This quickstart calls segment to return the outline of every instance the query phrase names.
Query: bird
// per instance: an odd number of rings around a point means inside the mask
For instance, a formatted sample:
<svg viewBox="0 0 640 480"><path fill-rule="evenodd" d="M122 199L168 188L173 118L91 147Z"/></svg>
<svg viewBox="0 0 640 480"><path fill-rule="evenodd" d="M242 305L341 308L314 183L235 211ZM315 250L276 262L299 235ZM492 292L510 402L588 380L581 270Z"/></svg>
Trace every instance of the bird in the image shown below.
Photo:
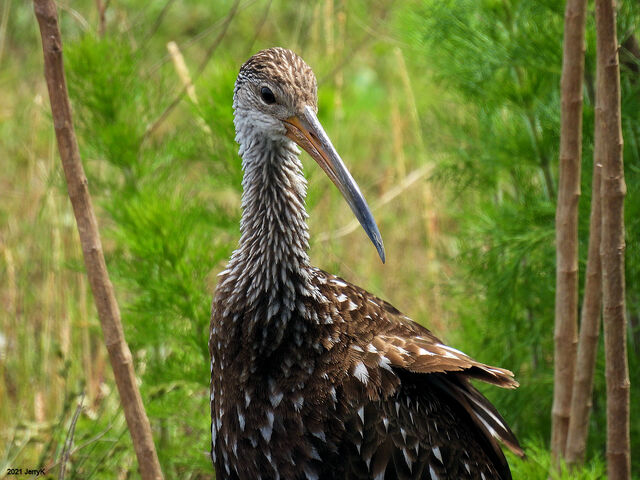
<svg viewBox="0 0 640 480"><path fill-rule="evenodd" d="M233 101L235 133L243 168L240 239L225 269L219 275L212 305L209 344L211 360L211 459L218 479L434 479L511 479L510 470L500 444L522 457L523 452L515 436L496 408L469 382L471 378L509 389L518 385L510 371L486 365L449 346L387 302L344 279L310 265L309 238L305 200L307 186L299 156L301 147L316 161L340 191L385 263L385 252L381 235L366 200L317 118L317 81L311 68L293 51L278 47L259 51L241 66L234 88Z"/></svg>

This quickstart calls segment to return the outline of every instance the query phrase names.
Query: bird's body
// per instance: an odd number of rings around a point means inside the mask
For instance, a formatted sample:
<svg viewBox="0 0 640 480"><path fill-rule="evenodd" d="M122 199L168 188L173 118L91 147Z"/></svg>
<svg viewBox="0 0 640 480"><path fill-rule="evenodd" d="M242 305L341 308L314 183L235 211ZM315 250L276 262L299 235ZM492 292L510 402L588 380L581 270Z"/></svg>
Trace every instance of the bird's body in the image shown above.
<svg viewBox="0 0 640 480"><path fill-rule="evenodd" d="M468 381L476 378L505 387L517 386L509 371L486 366L443 344L426 329L410 320L389 304L346 281L311 266L308 255L308 234L304 204L306 186L294 141L310 153L336 183L383 256L378 230L359 191L315 118L315 79L309 67L294 53L283 49L269 49L256 54L241 69L234 96L235 125L244 168L242 238L226 269L220 276L213 305L210 340L211 376L212 460L220 479L452 479L511 478L498 439L520 454L517 441L497 411Z"/></svg>

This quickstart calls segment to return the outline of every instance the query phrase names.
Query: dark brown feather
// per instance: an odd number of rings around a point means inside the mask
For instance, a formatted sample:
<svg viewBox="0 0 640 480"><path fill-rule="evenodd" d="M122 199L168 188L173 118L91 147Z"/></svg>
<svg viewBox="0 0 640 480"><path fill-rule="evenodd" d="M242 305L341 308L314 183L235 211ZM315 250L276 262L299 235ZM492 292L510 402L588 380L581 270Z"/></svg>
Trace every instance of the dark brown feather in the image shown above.
<svg viewBox="0 0 640 480"><path fill-rule="evenodd" d="M469 382L468 378L476 378L510 389L518 385L507 370L488 366L444 345L425 328L409 320L388 303L341 279L314 269L313 281L327 301L318 303L306 298L304 308L332 321L325 324L309 324L305 319L292 319L305 325L303 338L297 338L295 329L286 329L277 347L266 356L260 347L264 332L243 328L242 314L253 318L254 312L229 312L225 318L218 306L225 303L217 296L211 324L220 332L209 344L213 358L227 358L221 376L213 375L212 390L225 393L214 397L214 408L234 413L217 434L226 438L228 450L236 449L237 467L243 469L240 478L277 478L271 469L277 468L281 478L373 478L384 473L384 479L425 478L512 478L499 445L498 439L518 454L523 454L515 437L497 411ZM224 440L218 442L217 469L220 478L237 478L225 475ZM246 405L245 395L252 400L247 408L241 408L244 419L244 432L235 418L237 405ZM272 385L277 385L276 404ZM265 428L272 428L267 437L264 433ZM218 348L218 340L228 346ZM267 413L272 412L272 427ZM223 351L233 345L228 355Z"/></svg>

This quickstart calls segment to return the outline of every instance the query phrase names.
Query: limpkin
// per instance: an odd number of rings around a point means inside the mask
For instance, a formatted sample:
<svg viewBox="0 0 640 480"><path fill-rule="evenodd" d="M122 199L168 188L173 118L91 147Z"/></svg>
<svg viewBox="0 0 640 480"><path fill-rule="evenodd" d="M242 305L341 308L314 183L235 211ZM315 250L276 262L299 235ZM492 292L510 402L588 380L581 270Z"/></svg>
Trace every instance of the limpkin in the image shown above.
<svg viewBox="0 0 640 480"><path fill-rule="evenodd" d="M308 254L309 239L305 206L306 185L296 143L313 157L339 189L384 260L383 242L368 205L317 118L317 83L311 68L296 54L284 48L271 48L255 54L241 67L234 89L234 121L244 173L242 203L241 238L225 270L220 274L213 304L209 345L211 357L211 453L217 479L507 479L512 478L499 441L517 454L523 454L514 435L492 404L471 385L469 379L477 379L511 389L517 386L511 372L477 362L461 352L442 343L430 331L409 319L388 303L341 278L311 266Z"/></svg>

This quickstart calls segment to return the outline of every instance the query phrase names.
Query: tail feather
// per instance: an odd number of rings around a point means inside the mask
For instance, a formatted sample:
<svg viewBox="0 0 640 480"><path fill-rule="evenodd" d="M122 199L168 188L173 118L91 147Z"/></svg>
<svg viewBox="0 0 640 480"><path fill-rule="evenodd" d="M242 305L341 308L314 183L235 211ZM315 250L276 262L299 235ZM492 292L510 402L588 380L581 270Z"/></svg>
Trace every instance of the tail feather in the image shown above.
<svg viewBox="0 0 640 480"><path fill-rule="evenodd" d="M471 385L467 379L462 379L462 382L452 382L450 386L458 395L456 395L459 399L465 408L479 427L486 431L489 435L505 444L513 453L521 457L525 455L517 439L504 419L497 410L476 388Z"/></svg>

